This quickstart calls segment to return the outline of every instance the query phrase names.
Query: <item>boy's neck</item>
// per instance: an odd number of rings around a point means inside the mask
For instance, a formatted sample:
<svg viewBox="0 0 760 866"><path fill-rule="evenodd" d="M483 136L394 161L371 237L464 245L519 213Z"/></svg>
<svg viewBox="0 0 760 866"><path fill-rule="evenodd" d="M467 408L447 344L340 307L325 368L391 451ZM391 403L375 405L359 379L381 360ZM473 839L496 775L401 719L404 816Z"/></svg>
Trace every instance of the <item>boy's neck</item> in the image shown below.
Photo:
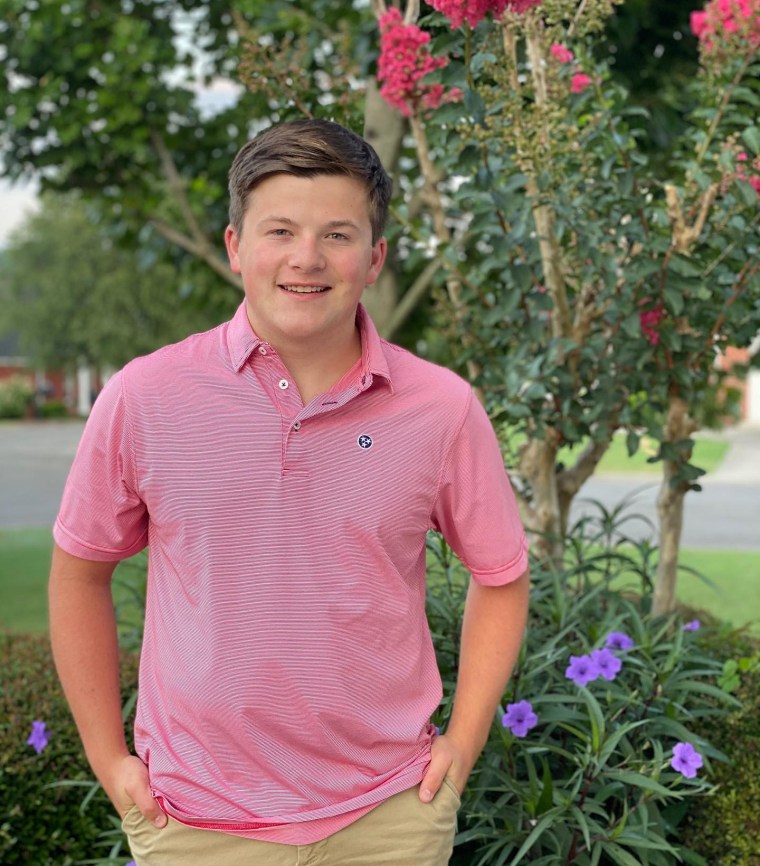
<svg viewBox="0 0 760 866"><path fill-rule="evenodd" d="M362 351L361 336L357 325L347 340L342 340L332 345L324 345L324 340L317 350L303 344L290 347L273 346L297 385L304 405L308 404L315 397L326 392L348 372L361 357Z"/></svg>

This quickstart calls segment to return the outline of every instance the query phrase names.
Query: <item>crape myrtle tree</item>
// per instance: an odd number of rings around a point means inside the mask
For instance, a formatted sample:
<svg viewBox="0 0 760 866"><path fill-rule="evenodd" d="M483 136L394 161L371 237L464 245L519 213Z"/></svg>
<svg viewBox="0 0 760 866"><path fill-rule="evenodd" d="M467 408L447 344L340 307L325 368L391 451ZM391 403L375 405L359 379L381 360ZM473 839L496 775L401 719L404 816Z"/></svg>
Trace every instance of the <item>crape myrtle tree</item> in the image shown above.
<svg viewBox="0 0 760 866"><path fill-rule="evenodd" d="M537 549L559 561L572 500L595 469L617 429L626 429L629 452L634 453L644 430L657 439L665 473L659 501L661 557L653 608L659 613L672 608L683 503L702 471L689 462L701 404L717 376L716 357L727 344L747 346L760 325L758 266L758 189L760 134L757 127L758 2L714 0L693 21L701 42L701 71L690 95L697 107L663 182L654 176L630 126L631 106L595 50L615 0L431 0L432 10L411 0L401 9L374 2L382 44L378 72L382 95L408 119L415 142L427 211L416 215L397 208L407 227L408 245L440 262L444 275L438 296L439 320L451 343L462 347L462 361L495 419L509 427L517 490L526 524L538 537Z"/></svg>

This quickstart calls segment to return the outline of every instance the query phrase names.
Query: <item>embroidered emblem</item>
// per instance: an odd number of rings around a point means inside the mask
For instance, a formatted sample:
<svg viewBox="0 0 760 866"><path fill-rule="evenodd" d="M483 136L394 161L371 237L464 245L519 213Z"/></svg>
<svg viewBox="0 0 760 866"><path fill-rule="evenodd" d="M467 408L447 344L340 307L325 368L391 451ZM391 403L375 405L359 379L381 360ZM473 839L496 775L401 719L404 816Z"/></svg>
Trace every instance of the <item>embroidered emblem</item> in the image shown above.
<svg viewBox="0 0 760 866"><path fill-rule="evenodd" d="M363 434L358 437L357 443L361 449L365 450L371 448L373 441L370 435Z"/></svg>

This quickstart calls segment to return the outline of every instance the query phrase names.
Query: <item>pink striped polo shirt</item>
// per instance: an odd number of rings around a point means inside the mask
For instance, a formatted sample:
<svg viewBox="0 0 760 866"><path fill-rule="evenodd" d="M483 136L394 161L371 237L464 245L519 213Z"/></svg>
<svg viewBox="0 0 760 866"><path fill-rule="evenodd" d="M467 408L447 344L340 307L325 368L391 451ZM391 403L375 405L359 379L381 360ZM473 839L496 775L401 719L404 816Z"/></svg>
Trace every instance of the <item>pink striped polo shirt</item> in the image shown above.
<svg viewBox="0 0 760 866"><path fill-rule="evenodd" d="M493 429L467 382L380 339L369 317L359 309L363 357L339 384L304 406L295 384L274 349L255 337L242 304L230 322L134 361L111 379L97 400L73 464L54 531L57 543L70 554L90 560L121 560L149 546L147 602L135 736L137 753L147 763L153 790L167 812L182 822L263 840L303 845L328 837L392 795L418 784L425 773L433 732L429 721L443 694L425 611L426 531L439 529L476 579L497 586L517 578L527 569L526 543Z"/></svg>

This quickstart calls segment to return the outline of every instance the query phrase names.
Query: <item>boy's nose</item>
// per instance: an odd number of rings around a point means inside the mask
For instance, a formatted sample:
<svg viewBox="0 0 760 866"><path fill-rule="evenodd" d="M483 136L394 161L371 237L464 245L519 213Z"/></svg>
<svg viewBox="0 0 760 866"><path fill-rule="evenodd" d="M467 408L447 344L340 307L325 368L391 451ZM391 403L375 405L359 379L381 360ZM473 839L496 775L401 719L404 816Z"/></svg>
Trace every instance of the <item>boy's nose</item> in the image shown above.
<svg viewBox="0 0 760 866"><path fill-rule="evenodd" d="M325 260L322 252L316 239L302 238L291 248L289 263L291 267L306 271L321 270L325 265Z"/></svg>

